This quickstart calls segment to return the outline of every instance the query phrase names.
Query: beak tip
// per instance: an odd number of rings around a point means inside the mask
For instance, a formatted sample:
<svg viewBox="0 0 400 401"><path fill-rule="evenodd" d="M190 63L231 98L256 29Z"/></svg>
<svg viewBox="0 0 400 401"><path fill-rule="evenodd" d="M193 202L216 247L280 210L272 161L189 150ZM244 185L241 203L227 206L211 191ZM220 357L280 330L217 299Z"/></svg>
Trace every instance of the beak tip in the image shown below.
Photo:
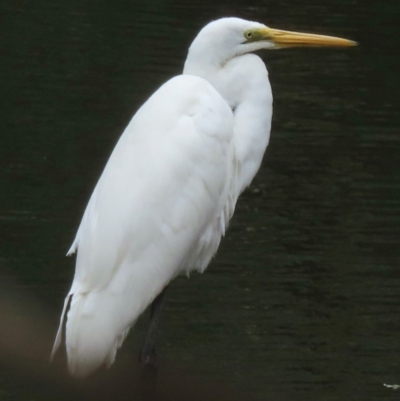
<svg viewBox="0 0 400 401"><path fill-rule="evenodd" d="M355 46L359 46L359 43L355 41L349 40L349 46L354 47Z"/></svg>

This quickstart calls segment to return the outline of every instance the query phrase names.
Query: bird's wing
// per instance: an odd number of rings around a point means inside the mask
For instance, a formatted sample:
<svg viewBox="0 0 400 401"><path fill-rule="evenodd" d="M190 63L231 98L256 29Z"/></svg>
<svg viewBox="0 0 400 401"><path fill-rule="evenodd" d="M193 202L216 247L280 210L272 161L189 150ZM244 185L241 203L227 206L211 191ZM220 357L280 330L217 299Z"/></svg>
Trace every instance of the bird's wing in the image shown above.
<svg viewBox="0 0 400 401"><path fill-rule="evenodd" d="M219 94L204 79L188 76L178 76L162 86L139 110L119 140L92 195L77 235L76 244L78 251L76 274L75 278L86 291L101 288L108 283L114 272L129 255L136 260L141 252L157 243L157 239L170 241L177 248L176 236L187 230L184 242L178 243L179 255L184 256L188 252L185 247L195 241L215 215L220 214L226 202L226 189L228 178L230 143L232 136L232 122L231 111ZM179 267L178 261L174 260L175 268Z"/></svg>
<svg viewBox="0 0 400 401"><path fill-rule="evenodd" d="M197 249L197 243L215 220L222 214L228 199L232 149L232 114L227 104L211 85L202 79L190 76L178 76L167 82L144 104L134 117L119 140L93 193L79 228L75 242L78 251L75 277L70 293L72 297L68 316L66 337L70 371L78 375L88 373L103 363L112 363L117 348L121 343L127 331L137 317L172 278L184 269L186 262L192 261Z"/></svg>

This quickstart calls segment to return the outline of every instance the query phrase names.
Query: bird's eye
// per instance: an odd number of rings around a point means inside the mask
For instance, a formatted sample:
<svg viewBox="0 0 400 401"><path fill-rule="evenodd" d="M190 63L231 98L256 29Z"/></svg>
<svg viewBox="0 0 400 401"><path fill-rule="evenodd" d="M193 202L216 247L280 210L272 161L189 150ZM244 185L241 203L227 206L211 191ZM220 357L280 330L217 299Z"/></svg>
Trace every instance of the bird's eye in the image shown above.
<svg viewBox="0 0 400 401"><path fill-rule="evenodd" d="M247 42L248 40L249 42L255 40L255 34L252 30L248 30L244 32L243 35Z"/></svg>

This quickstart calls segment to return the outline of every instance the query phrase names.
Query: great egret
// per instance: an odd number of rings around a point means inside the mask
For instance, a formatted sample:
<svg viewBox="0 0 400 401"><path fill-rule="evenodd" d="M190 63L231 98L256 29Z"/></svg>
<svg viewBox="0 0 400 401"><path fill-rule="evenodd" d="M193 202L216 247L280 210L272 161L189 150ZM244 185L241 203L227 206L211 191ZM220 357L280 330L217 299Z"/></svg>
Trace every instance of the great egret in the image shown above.
<svg viewBox="0 0 400 401"><path fill-rule="evenodd" d="M66 311L66 347L69 371L73 376L84 377L103 365L110 366L132 325L149 304L153 303L156 311L159 303L153 302L174 277L195 270L203 273L218 248L241 192L249 185L259 168L269 140L272 112L272 94L266 67L260 57L249 53L260 50L304 46L354 46L355 42L339 38L277 30L258 23L235 18L223 18L208 24L199 33L190 47L182 75L174 77L159 88L136 113L120 138L92 194L69 254L78 250L74 280L65 301L52 354L59 348ZM151 343L145 353L153 352Z"/></svg>

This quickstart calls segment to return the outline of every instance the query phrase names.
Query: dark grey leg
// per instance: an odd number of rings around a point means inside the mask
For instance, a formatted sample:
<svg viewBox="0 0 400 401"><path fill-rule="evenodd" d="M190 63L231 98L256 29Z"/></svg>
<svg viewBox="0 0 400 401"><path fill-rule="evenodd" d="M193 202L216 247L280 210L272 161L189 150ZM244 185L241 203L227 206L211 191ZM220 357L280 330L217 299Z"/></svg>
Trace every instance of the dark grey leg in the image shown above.
<svg viewBox="0 0 400 401"><path fill-rule="evenodd" d="M154 300L151 305L150 320L148 331L146 337L144 344L140 353L140 361L145 364L154 365L156 357L155 352L155 342L159 324L161 316L162 307L166 291L168 287L167 285L158 296Z"/></svg>

